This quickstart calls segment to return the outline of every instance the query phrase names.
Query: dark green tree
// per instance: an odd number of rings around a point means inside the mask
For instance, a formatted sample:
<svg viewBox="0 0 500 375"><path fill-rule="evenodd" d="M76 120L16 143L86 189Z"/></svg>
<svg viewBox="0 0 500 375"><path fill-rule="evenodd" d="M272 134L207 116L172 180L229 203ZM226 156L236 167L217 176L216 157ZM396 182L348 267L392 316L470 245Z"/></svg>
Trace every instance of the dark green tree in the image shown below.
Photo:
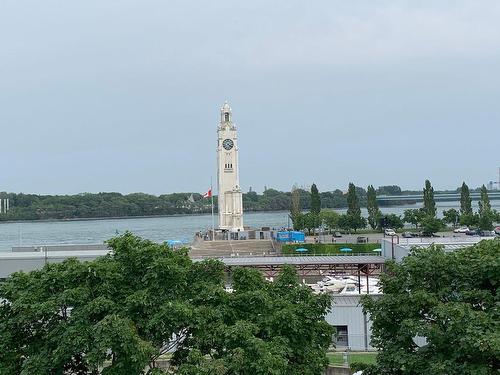
<svg viewBox="0 0 500 375"><path fill-rule="evenodd" d="M448 210L443 210L443 222L451 224L454 228L460 221L460 213L456 209L452 208Z"/></svg>
<svg viewBox="0 0 500 375"><path fill-rule="evenodd" d="M338 228L338 225L340 216L337 212L330 210L322 210L320 213L319 217L321 222L326 226L330 232Z"/></svg>
<svg viewBox="0 0 500 375"><path fill-rule="evenodd" d="M421 209L406 209L405 211L404 209L404 214L403 221L414 225L417 229L422 220L425 216L425 212Z"/></svg>
<svg viewBox="0 0 500 375"><path fill-rule="evenodd" d="M424 216L420 224L421 226L423 234L432 235L435 233L440 231L445 228L443 221L435 217L431 216Z"/></svg>
<svg viewBox="0 0 500 375"><path fill-rule="evenodd" d="M376 364L362 373L369 375L379 374L390 375L444 374L451 375L497 375L499 369L498 354L500 350L498 304L498 286L500 282L500 241L483 241L475 246L452 252L446 252L438 246L415 250L399 264L389 263L387 271L380 279L383 294L374 298L369 296L363 297L362 304L372 320L372 344L379 350Z"/></svg>
<svg viewBox="0 0 500 375"><path fill-rule="evenodd" d="M301 196L300 191L297 186L294 185L292 189L291 195L290 216L293 226L295 230L300 230L304 228L302 209L301 202Z"/></svg>
<svg viewBox="0 0 500 375"><path fill-rule="evenodd" d="M352 230L356 231L357 229L366 228L366 219L361 216L361 210L358 199L357 189L353 183L349 183L348 191L347 196L347 201L348 207L346 215L341 215L339 222L339 227L345 230Z"/></svg>
<svg viewBox="0 0 500 375"><path fill-rule="evenodd" d="M434 197L434 190L429 180L425 180L425 186L423 190L423 204L424 204L423 208L427 216L435 217L436 215L436 207Z"/></svg>
<svg viewBox="0 0 500 375"><path fill-rule="evenodd" d="M339 216L338 224L339 228L345 231L349 231L354 230L355 232L359 229L365 228L367 223L365 218L364 218L360 216L356 216L345 214Z"/></svg>
<svg viewBox="0 0 500 375"><path fill-rule="evenodd" d="M376 192L373 186L369 185L367 189L367 202L368 218L368 222L372 229L376 229L379 225L379 220L381 215L376 198Z"/></svg>
<svg viewBox="0 0 500 375"><path fill-rule="evenodd" d="M311 187L311 205L310 212L318 216L321 210L321 200L319 192L316 185L313 183Z"/></svg>
<svg viewBox="0 0 500 375"><path fill-rule="evenodd" d="M465 182L464 181L460 189L461 196L460 201L460 214L463 215L471 215L473 214L472 205L472 200L471 200L469 188Z"/></svg>
<svg viewBox="0 0 500 375"><path fill-rule="evenodd" d="M349 183L348 191L347 196L348 209L347 210L347 215L354 216L354 217L361 216L361 211L356 191L356 187L353 183Z"/></svg>
<svg viewBox="0 0 500 375"><path fill-rule="evenodd" d="M483 184L480 191L481 195L481 198L479 202L479 212L478 210L479 218L478 225L481 230L493 230L493 223L494 215L493 211L492 211L487 189Z"/></svg>
<svg viewBox="0 0 500 375"><path fill-rule="evenodd" d="M387 215L383 215L379 218L383 218L385 219L386 227L389 228L396 229L394 230L400 229L404 227L404 222L402 218L398 215L394 214L385 214ZM380 227L380 222L378 224Z"/></svg>
<svg viewBox="0 0 500 375"><path fill-rule="evenodd" d="M13 275L0 285L0 374L42 375L51 374L106 375L163 374L157 365L160 355L173 351L169 374L321 374L328 362L325 353L330 343L332 330L323 318L330 306L328 295L316 295L308 288L299 284L293 269L286 268L273 283L266 281L258 271L242 269L233 271L233 294L225 290L223 264L214 260L193 263L187 255L187 250L174 250L127 233L108 242L113 252L92 262L80 262L71 258L60 264L48 264L41 270Z"/></svg>

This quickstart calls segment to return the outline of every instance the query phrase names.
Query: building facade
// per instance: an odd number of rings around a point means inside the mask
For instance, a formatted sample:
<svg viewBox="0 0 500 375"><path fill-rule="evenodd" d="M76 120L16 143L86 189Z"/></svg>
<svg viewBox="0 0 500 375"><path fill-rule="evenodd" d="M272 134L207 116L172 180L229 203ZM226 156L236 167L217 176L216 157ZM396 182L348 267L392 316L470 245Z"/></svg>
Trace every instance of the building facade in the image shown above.
<svg viewBox="0 0 500 375"><path fill-rule="evenodd" d="M221 115L217 133L218 137L217 148L218 178L217 184L219 229L234 232L243 231L243 211L242 194L239 181L238 147L237 130L235 125L232 120L232 112L229 105L226 101L221 109Z"/></svg>

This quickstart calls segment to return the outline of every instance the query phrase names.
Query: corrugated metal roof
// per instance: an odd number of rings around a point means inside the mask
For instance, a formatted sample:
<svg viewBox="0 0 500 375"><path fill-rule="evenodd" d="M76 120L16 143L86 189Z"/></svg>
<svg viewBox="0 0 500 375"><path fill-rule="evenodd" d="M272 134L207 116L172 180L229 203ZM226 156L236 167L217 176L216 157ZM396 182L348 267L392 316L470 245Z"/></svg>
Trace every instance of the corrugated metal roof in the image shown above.
<svg viewBox="0 0 500 375"><path fill-rule="evenodd" d="M20 259L18 260L35 259L44 259L46 255L47 259L54 259L75 257L79 259L86 258L94 258L108 254L111 250L87 250L83 251L48 251L45 255L45 251L29 252L0 252L0 261L5 260L13 260Z"/></svg>
<svg viewBox="0 0 500 375"><path fill-rule="evenodd" d="M385 259L380 256L309 256L291 257L275 256L257 257L228 257L216 258L229 266L249 266L272 265L286 265L284 264L295 265L322 264L385 264ZM201 261L204 259L194 259L194 261Z"/></svg>

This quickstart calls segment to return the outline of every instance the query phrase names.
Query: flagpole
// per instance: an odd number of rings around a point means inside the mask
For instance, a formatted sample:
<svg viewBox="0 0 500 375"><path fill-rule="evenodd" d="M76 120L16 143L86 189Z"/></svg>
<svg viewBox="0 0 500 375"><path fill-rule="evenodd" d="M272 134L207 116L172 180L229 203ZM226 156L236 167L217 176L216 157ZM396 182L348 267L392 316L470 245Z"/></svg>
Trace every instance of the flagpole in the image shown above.
<svg viewBox="0 0 500 375"><path fill-rule="evenodd" d="M212 241L216 240L215 239L215 230L214 211L214 205L213 192L212 179L212 175L211 177L210 189L211 195L211 206L212 224Z"/></svg>

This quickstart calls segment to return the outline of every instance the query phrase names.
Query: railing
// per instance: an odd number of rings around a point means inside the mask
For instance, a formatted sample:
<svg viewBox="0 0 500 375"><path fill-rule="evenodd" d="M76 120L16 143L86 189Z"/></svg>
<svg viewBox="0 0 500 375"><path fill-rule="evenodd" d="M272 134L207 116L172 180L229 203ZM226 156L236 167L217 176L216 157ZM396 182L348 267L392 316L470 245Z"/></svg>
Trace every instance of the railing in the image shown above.
<svg viewBox="0 0 500 375"><path fill-rule="evenodd" d="M348 253L318 254L297 253L289 254L272 254L266 253L260 254L244 253L240 254L236 252L234 253L222 256L223 255L212 256L214 255L205 255L190 257L193 259L209 259L207 258L217 259L239 257L239 258L254 257L307 257L332 256L381 256L380 253L362 253L356 252L352 253Z"/></svg>

